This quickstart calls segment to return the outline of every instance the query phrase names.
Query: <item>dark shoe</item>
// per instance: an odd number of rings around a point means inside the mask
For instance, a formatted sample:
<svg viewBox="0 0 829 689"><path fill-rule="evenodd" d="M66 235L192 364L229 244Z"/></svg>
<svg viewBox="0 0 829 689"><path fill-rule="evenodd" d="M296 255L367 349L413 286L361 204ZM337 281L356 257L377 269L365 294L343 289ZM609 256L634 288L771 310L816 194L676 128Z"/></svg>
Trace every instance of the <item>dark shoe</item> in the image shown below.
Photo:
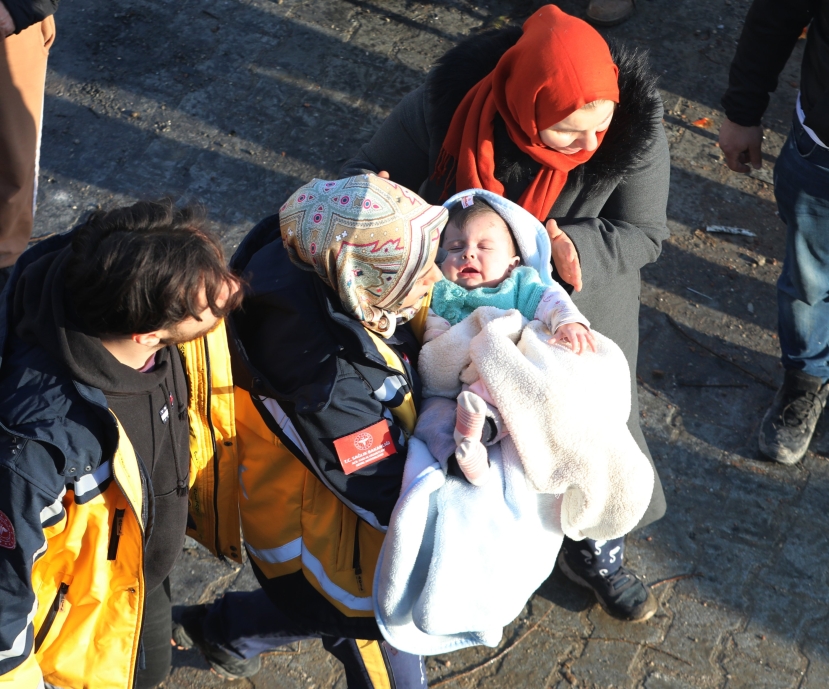
<svg viewBox="0 0 829 689"><path fill-rule="evenodd" d="M173 625L172 638L176 645L185 649L195 648L202 653L213 670L222 677L228 679L238 679L250 677L258 673L261 668L261 660L259 656L247 659L241 659L208 642L204 637L202 623L207 613L207 605L194 605L192 606L177 606L173 608Z"/></svg>
<svg viewBox="0 0 829 689"><path fill-rule="evenodd" d="M655 597L647 585L640 581L634 573L623 565L613 573L604 576L587 569L582 569L569 563L562 548L557 559L557 566L567 578L579 585L592 590L602 608L611 616L622 621L643 622L652 617L659 607Z"/></svg>
<svg viewBox="0 0 829 689"><path fill-rule="evenodd" d="M586 14L588 21L592 24L605 27L612 26L622 23L632 16L635 10L635 0L591 0L588 6Z"/></svg>
<svg viewBox="0 0 829 689"><path fill-rule="evenodd" d="M817 423L829 395L829 384L825 384L821 379L796 370L786 370L783 384L776 394L772 405L763 418L759 435L759 449L764 455L777 462L788 465L796 464L806 453Z"/></svg>

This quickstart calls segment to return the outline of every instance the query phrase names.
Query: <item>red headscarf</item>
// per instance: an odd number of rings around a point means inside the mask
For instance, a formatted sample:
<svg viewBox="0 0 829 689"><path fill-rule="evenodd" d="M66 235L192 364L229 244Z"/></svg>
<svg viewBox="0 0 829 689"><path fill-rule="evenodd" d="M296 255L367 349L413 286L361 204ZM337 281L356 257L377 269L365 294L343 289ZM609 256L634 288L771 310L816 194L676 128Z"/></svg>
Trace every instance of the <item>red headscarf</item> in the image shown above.
<svg viewBox="0 0 829 689"><path fill-rule="evenodd" d="M567 14L554 5L545 5L524 23L522 37L500 59L495 69L469 91L455 112L432 178L444 182L444 194L448 194L453 180L456 189L481 188L503 195L504 187L495 177L493 121L497 112L503 118L510 138L518 147L543 166L519 199L519 204L543 222L566 182L568 172L591 157L593 152L583 151L568 155L550 149L541 142L538 133L559 122L589 102L602 99L619 102L618 69L612 60L608 45L598 32L583 21ZM597 137L600 144L604 135L602 131Z"/></svg>

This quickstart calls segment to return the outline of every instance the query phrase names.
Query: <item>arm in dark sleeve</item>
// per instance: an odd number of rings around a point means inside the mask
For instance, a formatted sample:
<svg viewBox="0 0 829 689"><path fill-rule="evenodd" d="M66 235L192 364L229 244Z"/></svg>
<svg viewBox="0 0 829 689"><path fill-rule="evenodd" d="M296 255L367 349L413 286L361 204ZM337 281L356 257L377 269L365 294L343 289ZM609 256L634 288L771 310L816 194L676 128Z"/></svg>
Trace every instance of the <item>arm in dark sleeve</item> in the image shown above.
<svg viewBox="0 0 829 689"><path fill-rule="evenodd" d="M356 156L347 161L341 170L341 176L345 177L371 172L388 171L391 180L416 192L430 174L429 165L429 153L430 143L427 122L427 90L424 84L403 98L386 119L368 143L362 146Z"/></svg>
<svg viewBox="0 0 829 689"><path fill-rule="evenodd" d="M375 526L384 527L388 525L392 510L399 496L408 443L407 436L388 409L376 399L368 385L348 363L340 361L338 375L329 405L320 412L294 415L294 422L310 454L308 458L315 466L318 474L335 492L342 501L368 522ZM348 475L343 470L333 441L354 434L380 422L388 425L393 444L390 456Z"/></svg>
<svg viewBox="0 0 829 689"><path fill-rule="evenodd" d="M655 261L661 253L662 242L669 237L666 212L669 189L670 165L668 142L661 123L656 129L654 138L639 164L627 174L608 199L601 211L600 217L559 222L561 229L570 237L577 249L582 270L583 290L590 291L613 281L617 275L637 271L647 264Z"/></svg>
<svg viewBox="0 0 829 689"><path fill-rule="evenodd" d="M0 519L7 528L10 523L11 530L0 529L0 613L0 684L10 680L15 687L37 687L43 678L33 652L34 638L33 620L36 610L36 601L32 586L33 563L47 551L43 520L48 524L61 518L63 511L59 496L42 489L8 466L0 466L0 511L4 517Z"/></svg>
<svg viewBox="0 0 829 689"><path fill-rule="evenodd" d="M30 26L39 22L56 12L58 6L59 0L0 0L4 4L14 23L15 27L15 33L19 33Z"/></svg>
<svg viewBox="0 0 829 689"><path fill-rule="evenodd" d="M755 0L748 12L729 74L729 86L722 99L722 104L729 120L743 126L755 126L760 124L761 118L769 102L769 94L776 89L779 75L786 63L804 27L808 25L812 18L808 0Z"/></svg>

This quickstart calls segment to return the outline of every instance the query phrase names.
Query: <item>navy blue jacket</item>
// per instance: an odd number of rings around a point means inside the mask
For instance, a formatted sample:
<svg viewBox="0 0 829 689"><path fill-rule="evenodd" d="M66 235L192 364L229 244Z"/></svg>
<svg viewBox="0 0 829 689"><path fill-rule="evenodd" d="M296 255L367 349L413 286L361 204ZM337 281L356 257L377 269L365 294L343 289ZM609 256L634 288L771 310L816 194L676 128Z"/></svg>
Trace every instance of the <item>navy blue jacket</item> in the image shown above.
<svg viewBox="0 0 829 689"><path fill-rule="evenodd" d="M30 26L39 22L55 13L58 7L59 0L2 0L12 19L15 25L15 33L19 33Z"/></svg>
<svg viewBox="0 0 829 689"><path fill-rule="evenodd" d="M0 511L12 523L14 548L0 546L0 676L8 672L30 655L34 640L34 629L26 622L35 602L31 579L33 565L46 549L43 530L61 521L66 516L60 500L68 490L73 492L75 504L85 504L105 490L112 480L109 462L118 444L118 429L101 391L72 379L67 370L43 349L26 343L14 335L11 321L13 288L23 270L38 259L69 244L72 235L64 234L47 239L22 255L0 297ZM24 630L25 642L22 647L14 642Z"/></svg>

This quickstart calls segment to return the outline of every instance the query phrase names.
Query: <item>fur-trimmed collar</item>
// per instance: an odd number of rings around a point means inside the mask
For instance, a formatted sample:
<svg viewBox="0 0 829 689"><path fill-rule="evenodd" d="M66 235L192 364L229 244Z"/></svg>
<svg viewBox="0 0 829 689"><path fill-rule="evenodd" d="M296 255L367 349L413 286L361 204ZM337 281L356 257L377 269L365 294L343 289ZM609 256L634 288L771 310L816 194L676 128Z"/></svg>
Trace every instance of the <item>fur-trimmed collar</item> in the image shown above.
<svg viewBox="0 0 829 689"><path fill-rule="evenodd" d="M618 183L625 173L637 164L654 137L662 104L656 85L657 78L650 70L646 53L615 42L609 42L611 55L619 70L620 103L602 144L588 162L576 168L570 173L591 195ZM429 75L430 120L428 124L433 137L440 141L444 139L454 113L466 93L495 67L499 59L523 34L519 26L480 33L467 39L443 55ZM496 175L500 180L504 174L517 184L524 178L527 183L540 166L504 136L498 137L498 129L506 130L504 125L496 123L496 143L496 152Z"/></svg>

